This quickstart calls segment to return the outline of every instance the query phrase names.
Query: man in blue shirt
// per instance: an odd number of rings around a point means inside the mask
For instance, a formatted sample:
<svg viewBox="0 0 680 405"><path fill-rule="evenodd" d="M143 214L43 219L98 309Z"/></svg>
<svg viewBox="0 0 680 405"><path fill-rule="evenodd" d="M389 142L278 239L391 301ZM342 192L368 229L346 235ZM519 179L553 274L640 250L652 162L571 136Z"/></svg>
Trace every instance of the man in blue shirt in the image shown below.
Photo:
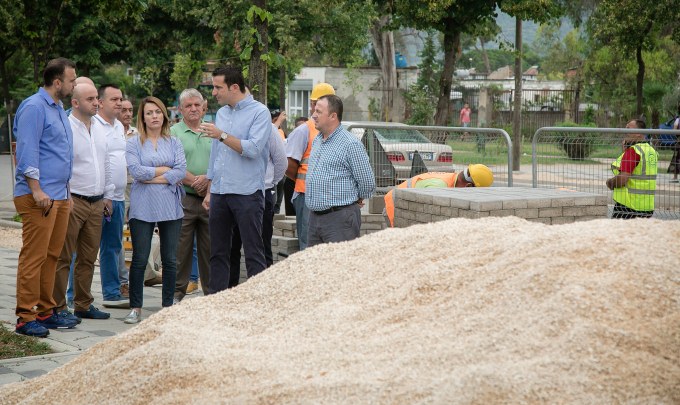
<svg viewBox="0 0 680 405"><path fill-rule="evenodd" d="M237 67L217 68L213 73L213 95L223 107L218 110L215 123L202 123L200 131L213 139L207 175L210 182L209 191L203 202L204 207L210 210L209 225L211 247L210 266L210 292L215 293L228 288L229 283L231 247L234 227L238 226L242 239L248 276L252 277L266 268L262 235L262 221L264 209L265 174L269 153L269 140L271 132L270 110L247 93L242 72Z"/></svg>
<svg viewBox="0 0 680 405"><path fill-rule="evenodd" d="M343 104L340 98L334 95L324 95L317 101L312 118L320 134L313 141L309 162L309 170L306 177L306 193L305 202L310 211L308 235L308 247L323 243L352 240L359 236L361 221L360 209L375 190L375 180L366 151L359 139L347 131L340 125L343 112Z"/></svg>
<svg viewBox="0 0 680 405"><path fill-rule="evenodd" d="M50 329L75 327L76 322L59 316L52 310L56 305L52 295L55 281L56 263L64 243L71 206L69 190L73 158L73 137L70 124L60 100L72 94L76 78L75 63L63 57L49 61L43 73L44 86L35 94L22 102L17 111L14 122L14 131L17 141L14 204L23 221L22 236L23 244L19 257L17 272L16 314L18 318L15 332L25 335L43 337L48 335Z"/></svg>

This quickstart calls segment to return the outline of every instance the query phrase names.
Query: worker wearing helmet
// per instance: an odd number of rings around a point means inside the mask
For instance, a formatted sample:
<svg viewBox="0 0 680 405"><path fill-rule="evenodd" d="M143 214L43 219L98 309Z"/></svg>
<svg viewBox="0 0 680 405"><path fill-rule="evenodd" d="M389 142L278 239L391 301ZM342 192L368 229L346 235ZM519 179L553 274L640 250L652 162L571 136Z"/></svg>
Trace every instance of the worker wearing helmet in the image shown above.
<svg viewBox="0 0 680 405"><path fill-rule="evenodd" d="M305 191L306 185L305 181L308 168L308 162L311 151L313 141L319 132L316 128L313 120L309 120L304 124L299 126L290 133L287 140L286 149L288 160L288 167L286 171L286 176L295 181L295 187L292 199L296 215L296 224L300 251L307 247L307 236L309 220L309 210L306 206L305 201ZM335 90L329 83L318 83L313 88L310 97L310 103L311 107L310 111L314 111L317 100L324 95L335 95Z"/></svg>
<svg viewBox="0 0 680 405"><path fill-rule="evenodd" d="M490 187L493 183L493 173L488 167L482 164L470 164L462 173L453 173L431 172L417 175L398 185L397 188L449 188L480 187ZM385 211L391 227L394 227L394 209L395 205L394 190L390 190L385 196Z"/></svg>

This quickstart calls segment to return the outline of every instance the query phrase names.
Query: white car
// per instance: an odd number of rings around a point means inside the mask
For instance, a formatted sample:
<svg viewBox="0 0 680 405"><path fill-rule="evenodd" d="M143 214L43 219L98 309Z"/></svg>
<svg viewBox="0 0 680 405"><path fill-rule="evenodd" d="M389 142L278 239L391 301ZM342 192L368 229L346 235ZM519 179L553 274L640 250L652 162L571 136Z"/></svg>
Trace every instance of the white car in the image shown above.
<svg viewBox="0 0 680 405"><path fill-rule="evenodd" d="M450 146L432 142L420 132L403 123L380 122L342 121L342 125L360 139L367 148L372 162L379 162L379 157L370 155L382 152L373 149L368 143L368 139L363 136L371 133L375 135L385 153L387 159L392 165L396 173L396 180L400 181L410 177L415 151L419 154L428 170L429 171L444 171L449 172L453 171L453 159L452 150ZM380 181L380 177L390 177L383 169L381 173L376 172L376 179ZM369 128L374 125L378 128Z"/></svg>

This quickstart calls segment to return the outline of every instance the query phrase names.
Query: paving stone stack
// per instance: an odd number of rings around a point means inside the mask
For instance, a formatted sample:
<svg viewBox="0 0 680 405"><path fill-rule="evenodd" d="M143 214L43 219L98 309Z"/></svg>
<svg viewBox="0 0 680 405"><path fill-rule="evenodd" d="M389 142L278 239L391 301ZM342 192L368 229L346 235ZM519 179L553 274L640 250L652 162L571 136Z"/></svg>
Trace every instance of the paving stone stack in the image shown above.
<svg viewBox="0 0 680 405"><path fill-rule="evenodd" d="M395 227L406 227L414 224L434 222L454 218L471 218L517 216L530 221L548 224L561 224L596 219L606 218L608 210L608 198L600 195L561 189L490 187L492 188L395 189Z"/></svg>

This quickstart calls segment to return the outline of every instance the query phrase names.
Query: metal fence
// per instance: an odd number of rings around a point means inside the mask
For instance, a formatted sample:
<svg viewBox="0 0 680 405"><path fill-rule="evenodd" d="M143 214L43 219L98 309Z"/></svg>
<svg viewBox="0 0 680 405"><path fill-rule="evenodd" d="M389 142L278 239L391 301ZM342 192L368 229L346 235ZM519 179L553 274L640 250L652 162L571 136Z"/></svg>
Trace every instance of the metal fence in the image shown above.
<svg viewBox="0 0 680 405"><path fill-rule="evenodd" d="M494 174L494 186L512 186L512 142L508 134L503 129L487 128L441 127L425 126L411 126L399 124L380 124L348 124L347 129L361 139L368 153L379 191L384 191L415 175L425 172L461 172L468 164L481 163L490 167Z"/></svg>
<svg viewBox="0 0 680 405"><path fill-rule="evenodd" d="M607 188L606 180L613 176L610 165L623 153L623 140L627 134L646 134L650 144L656 148L659 156L655 195L655 218L668 219L680 219L680 184L673 181L673 155L678 153L678 144L675 140L680 134L680 130L656 130L568 127L545 127L537 130L532 140L532 186L543 188L563 188L608 196L611 200L612 191Z"/></svg>

